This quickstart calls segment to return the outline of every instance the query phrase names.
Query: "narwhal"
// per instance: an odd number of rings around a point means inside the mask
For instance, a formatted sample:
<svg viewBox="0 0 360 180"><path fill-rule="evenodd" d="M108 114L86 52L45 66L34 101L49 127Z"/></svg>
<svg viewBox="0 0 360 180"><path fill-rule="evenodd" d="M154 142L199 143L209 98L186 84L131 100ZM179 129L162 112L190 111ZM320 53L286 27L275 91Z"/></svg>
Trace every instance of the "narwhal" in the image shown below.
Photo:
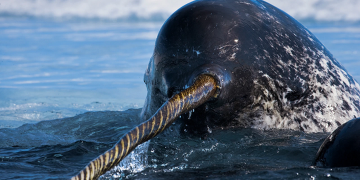
<svg viewBox="0 0 360 180"><path fill-rule="evenodd" d="M314 166L333 167L343 167L360 166L360 118L356 118L347 122L340 126L327 137L322 144L319 149L314 160L313 164Z"/></svg>
<svg viewBox="0 0 360 180"><path fill-rule="evenodd" d="M183 122L182 132L200 134L205 133L210 129L217 129L229 127L249 127L265 129L277 128L298 130L308 132L329 132L351 119L360 115L360 86L347 72L324 46L311 32L290 16L272 5L260 0L197 0L182 7L170 16L163 25L157 37L154 52L147 67L144 77L148 92L142 112L142 117L145 121L123 136L115 146L92 161L77 175L71 179L95 179L115 166L138 145L156 136L178 119ZM178 117L186 113L187 116Z"/></svg>

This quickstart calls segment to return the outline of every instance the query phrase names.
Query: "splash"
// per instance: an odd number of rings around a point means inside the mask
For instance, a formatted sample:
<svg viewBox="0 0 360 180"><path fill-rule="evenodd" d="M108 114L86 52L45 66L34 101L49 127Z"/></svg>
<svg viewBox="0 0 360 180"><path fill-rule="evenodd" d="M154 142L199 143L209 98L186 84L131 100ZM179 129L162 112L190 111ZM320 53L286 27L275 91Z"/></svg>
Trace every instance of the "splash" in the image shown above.
<svg viewBox="0 0 360 180"><path fill-rule="evenodd" d="M148 141L142 144L141 144L137 147L126 157L116 166L111 170L107 172L99 178L100 180L111 179L118 179L122 178L126 176L131 176L131 175L142 171L147 167L148 163L148 157L147 152L149 147L150 141Z"/></svg>

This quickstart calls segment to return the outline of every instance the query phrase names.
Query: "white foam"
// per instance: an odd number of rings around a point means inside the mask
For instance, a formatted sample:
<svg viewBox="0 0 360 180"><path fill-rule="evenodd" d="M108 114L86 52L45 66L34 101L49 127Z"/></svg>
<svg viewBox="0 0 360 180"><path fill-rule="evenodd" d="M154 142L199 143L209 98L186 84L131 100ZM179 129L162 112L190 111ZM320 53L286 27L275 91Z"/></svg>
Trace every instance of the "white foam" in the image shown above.
<svg viewBox="0 0 360 180"><path fill-rule="evenodd" d="M360 1L356 0L341 0L343 1L335 0L286 0L287 1L281 0L265 0L275 6L281 9L297 19L309 19L317 21L360 21L360 15L359 11L360 5Z"/></svg>
<svg viewBox="0 0 360 180"><path fill-rule="evenodd" d="M143 171L147 166L148 164L148 157L147 152L149 147L150 141L146 141L146 142L141 144L138 146L127 156L116 166L112 169L104 174L98 179L120 179L124 178L124 171L128 171L131 173L135 173ZM125 179L127 179L126 176Z"/></svg>
<svg viewBox="0 0 360 180"><path fill-rule="evenodd" d="M157 18L166 19L172 12L191 1L187 0L167 1L169 0L140 0L136 1L132 0L109 0L105 1L97 0L79 0L75 1L71 0L38 0L34 1L24 0L13 0L9 1L1 1L0 13L13 15L42 17L61 18L70 18L74 17L87 18L110 19L125 19L134 16L141 19L148 19Z"/></svg>
<svg viewBox="0 0 360 180"><path fill-rule="evenodd" d="M180 7L192 1L190 0L179 0L175 1L163 0L109 0L105 1L97 0L79 0L75 1L71 0L38 0L34 1L24 0L2 0L0 7L0 14L14 16L24 16L45 17L65 19L72 18L108 19L112 20L117 19L130 19L134 18L148 20L164 20ZM307 19L318 21L360 21L360 13L357 12L360 7L360 1L356 0L300 0L268 0L266 1L283 10L298 20Z"/></svg>
<svg viewBox="0 0 360 180"><path fill-rule="evenodd" d="M99 102L85 103L63 103L67 99L59 98L62 100L50 99L41 99L49 102L39 103L26 103L18 104L12 103L7 106L0 107L0 128L7 127L15 128L25 123L34 123L40 121L46 120L63 118L70 117L89 111L123 111L127 109L133 108L137 108L141 107L141 103L140 105L133 103L128 104L120 103L103 103Z"/></svg>

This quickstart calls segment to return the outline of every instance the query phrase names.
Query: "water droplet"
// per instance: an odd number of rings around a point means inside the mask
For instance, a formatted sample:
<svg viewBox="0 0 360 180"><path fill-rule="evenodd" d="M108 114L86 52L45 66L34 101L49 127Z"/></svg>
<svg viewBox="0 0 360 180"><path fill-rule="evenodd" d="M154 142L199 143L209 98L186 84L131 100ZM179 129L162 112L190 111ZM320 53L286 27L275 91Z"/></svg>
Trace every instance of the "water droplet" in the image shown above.
<svg viewBox="0 0 360 180"><path fill-rule="evenodd" d="M212 131L209 127L208 125L207 127L207 131L210 133L212 133Z"/></svg>
<svg viewBox="0 0 360 180"><path fill-rule="evenodd" d="M189 119L191 119L192 111L190 109L189 114L188 120Z"/></svg>

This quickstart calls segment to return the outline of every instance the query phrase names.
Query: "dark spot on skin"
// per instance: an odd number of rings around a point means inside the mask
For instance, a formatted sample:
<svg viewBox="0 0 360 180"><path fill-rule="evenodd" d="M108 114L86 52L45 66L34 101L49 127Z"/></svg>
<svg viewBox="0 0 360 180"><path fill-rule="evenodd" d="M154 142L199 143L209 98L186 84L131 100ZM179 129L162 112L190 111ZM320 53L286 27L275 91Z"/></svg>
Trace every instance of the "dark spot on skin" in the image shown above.
<svg viewBox="0 0 360 180"><path fill-rule="evenodd" d="M333 68L333 66L330 61L327 63L329 70L332 70Z"/></svg>
<svg viewBox="0 0 360 180"><path fill-rule="evenodd" d="M319 122L315 119L313 119L314 124L318 127L319 127Z"/></svg>
<svg viewBox="0 0 360 180"><path fill-rule="evenodd" d="M326 122L328 127L332 127L332 123L330 122Z"/></svg>
<svg viewBox="0 0 360 180"><path fill-rule="evenodd" d="M339 121L335 121L335 122L337 125L338 126L342 125L341 124Z"/></svg>
<svg viewBox="0 0 360 180"><path fill-rule="evenodd" d="M360 109L360 101L356 100L355 100L353 104L358 108L356 109Z"/></svg>
<svg viewBox="0 0 360 180"><path fill-rule="evenodd" d="M331 81L331 85L333 85L337 86L341 85L341 84L338 78L331 72L329 72L329 75L332 77L330 83Z"/></svg>
<svg viewBox="0 0 360 180"><path fill-rule="evenodd" d="M324 95L325 99L326 98L328 97L326 92L325 92L324 88L320 87L319 88L319 92Z"/></svg>
<svg viewBox="0 0 360 180"><path fill-rule="evenodd" d="M316 112L320 112L321 110L321 106L316 106L315 109Z"/></svg>
<svg viewBox="0 0 360 180"><path fill-rule="evenodd" d="M301 119L297 118L296 118L293 120L299 124L301 123Z"/></svg>
<svg viewBox="0 0 360 180"><path fill-rule="evenodd" d="M300 99L302 96L302 92L298 91L294 91L289 93L285 96L288 100L293 101Z"/></svg>
<svg viewBox="0 0 360 180"><path fill-rule="evenodd" d="M342 110L351 110L351 108L347 102L348 101L343 100Z"/></svg>
<svg viewBox="0 0 360 180"><path fill-rule="evenodd" d="M324 82L323 78L318 75L316 75L316 78L318 82L323 83L324 83Z"/></svg>
<svg viewBox="0 0 360 180"><path fill-rule="evenodd" d="M309 126L305 124L304 126L303 124L304 128L305 129L309 129Z"/></svg>
<svg viewBox="0 0 360 180"><path fill-rule="evenodd" d="M299 124L299 127L300 131L304 131L304 129L301 125L301 119L297 118L296 118L293 120Z"/></svg>

